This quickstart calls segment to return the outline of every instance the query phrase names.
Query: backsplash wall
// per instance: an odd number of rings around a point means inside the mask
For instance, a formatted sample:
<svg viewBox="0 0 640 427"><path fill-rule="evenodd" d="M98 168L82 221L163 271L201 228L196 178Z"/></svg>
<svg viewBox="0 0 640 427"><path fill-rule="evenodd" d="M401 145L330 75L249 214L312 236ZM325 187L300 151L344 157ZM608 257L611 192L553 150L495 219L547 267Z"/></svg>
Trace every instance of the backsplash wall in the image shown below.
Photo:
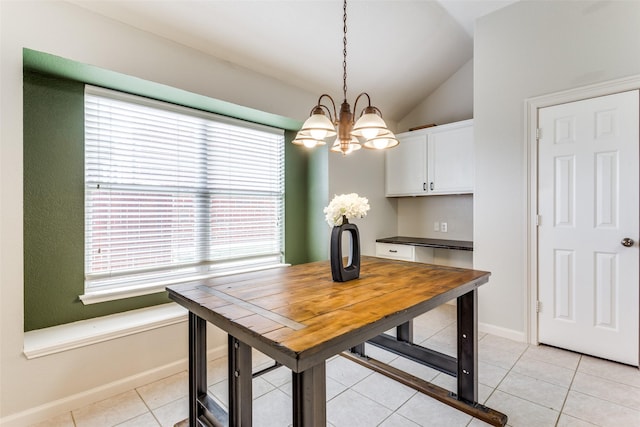
<svg viewBox="0 0 640 427"><path fill-rule="evenodd" d="M473 195L441 195L439 196L405 197L397 199L398 225L398 235L405 236L455 240L473 240ZM447 222L447 232L434 231L434 222Z"/></svg>

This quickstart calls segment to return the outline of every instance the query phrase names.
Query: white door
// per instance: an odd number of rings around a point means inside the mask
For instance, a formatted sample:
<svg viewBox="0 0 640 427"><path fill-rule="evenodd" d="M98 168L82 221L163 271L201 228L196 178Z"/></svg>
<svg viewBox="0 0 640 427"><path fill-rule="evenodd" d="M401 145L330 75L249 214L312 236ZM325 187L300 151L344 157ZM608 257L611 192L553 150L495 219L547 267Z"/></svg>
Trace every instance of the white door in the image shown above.
<svg viewBox="0 0 640 427"><path fill-rule="evenodd" d="M539 216L538 239L538 299L540 303L538 318L539 342L637 366L639 358L639 115L639 90L595 98L539 109L538 114L540 132L538 146L538 198Z"/></svg>

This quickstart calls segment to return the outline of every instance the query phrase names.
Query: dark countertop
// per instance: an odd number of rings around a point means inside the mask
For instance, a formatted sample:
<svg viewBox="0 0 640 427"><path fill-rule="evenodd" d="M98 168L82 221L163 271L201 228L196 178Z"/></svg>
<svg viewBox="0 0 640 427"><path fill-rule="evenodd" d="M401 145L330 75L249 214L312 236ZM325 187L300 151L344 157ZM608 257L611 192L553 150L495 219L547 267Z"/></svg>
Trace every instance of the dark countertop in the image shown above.
<svg viewBox="0 0 640 427"><path fill-rule="evenodd" d="M462 241L441 239L421 238L401 236L392 237L377 239L376 242L383 243L400 244L434 248L473 251L473 241Z"/></svg>

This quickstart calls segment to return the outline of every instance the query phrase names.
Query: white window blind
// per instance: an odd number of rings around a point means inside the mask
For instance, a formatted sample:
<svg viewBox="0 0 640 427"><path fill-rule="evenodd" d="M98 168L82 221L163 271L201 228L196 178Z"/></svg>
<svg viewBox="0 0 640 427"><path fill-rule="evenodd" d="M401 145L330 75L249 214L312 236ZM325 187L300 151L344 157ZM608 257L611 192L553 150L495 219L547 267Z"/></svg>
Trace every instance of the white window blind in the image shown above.
<svg viewBox="0 0 640 427"><path fill-rule="evenodd" d="M230 270L241 270L281 264L283 255L284 201L284 131L86 85L85 101L85 294L110 289L156 286Z"/></svg>

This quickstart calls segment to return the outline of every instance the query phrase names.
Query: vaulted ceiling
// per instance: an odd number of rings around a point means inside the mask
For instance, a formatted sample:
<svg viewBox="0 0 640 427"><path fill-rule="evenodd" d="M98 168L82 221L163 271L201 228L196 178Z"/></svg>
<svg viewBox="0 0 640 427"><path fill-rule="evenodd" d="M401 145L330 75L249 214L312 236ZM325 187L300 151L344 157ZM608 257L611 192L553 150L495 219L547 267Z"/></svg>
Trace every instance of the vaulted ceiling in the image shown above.
<svg viewBox="0 0 640 427"><path fill-rule="evenodd" d="M67 0L81 7L280 80L317 94L328 93L338 102L342 101L343 77L343 5L341 0L209 0L127 0ZM366 91L388 119L397 120L402 118L473 56L473 26L476 18L509 4L515 0L379 0L349 0L347 7L347 93L350 103L361 92Z"/></svg>

